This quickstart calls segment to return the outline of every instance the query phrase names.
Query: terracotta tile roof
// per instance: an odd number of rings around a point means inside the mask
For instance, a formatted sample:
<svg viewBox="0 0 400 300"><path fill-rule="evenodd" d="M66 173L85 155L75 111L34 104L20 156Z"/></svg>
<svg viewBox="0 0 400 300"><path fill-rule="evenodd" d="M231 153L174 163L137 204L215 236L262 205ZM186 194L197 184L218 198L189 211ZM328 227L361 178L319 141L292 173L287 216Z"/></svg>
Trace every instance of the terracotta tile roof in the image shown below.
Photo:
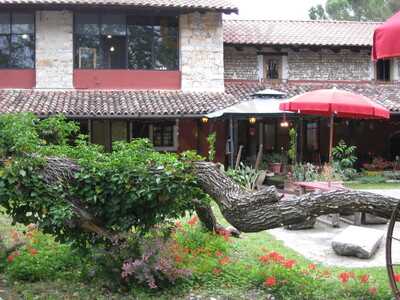
<svg viewBox="0 0 400 300"><path fill-rule="evenodd" d="M203 10L216 10L226 12L238 12L238 7L230 0L0 0L0 5L68 5L101 6L130 6L134 7L169 8L176 8L194 10L198 9Z"/></svg>
<svg viewBox="0 0 400 300"><path fill-rule="evenodd" d="M393 112L400 112L400 84L390 84L357 83L331 83L327 82L309 83L283 83L273 84L265 82L261 83L253 82L226 82L225 86L226 88L226 92L242 100L252 98L252 95L258 91L269 88L286 93L289 98L299 94L318 89L328 89L334 87L364 95L381 104Z"/></svg>
<svg viewBox="0 0 400 300"><path fill-rule="evenodd" d="M223 93L186 93L178 91L50 91L28 90L0 90L0 113L32 112L40 116L47 116L61 113L70 117L144 117L198 115L206 114L234 104L241 101L231 95Z"/></svg>
<svg viewBox="0 0 400 300"><path fill-rule="evenodd" d="M266 20L224 20L224 42L230 44L276 45L313 46L361 46L366 47L372 46L373 31L379 23L371 22L329 21L298 21L284 20L280 21Z"/></svg>

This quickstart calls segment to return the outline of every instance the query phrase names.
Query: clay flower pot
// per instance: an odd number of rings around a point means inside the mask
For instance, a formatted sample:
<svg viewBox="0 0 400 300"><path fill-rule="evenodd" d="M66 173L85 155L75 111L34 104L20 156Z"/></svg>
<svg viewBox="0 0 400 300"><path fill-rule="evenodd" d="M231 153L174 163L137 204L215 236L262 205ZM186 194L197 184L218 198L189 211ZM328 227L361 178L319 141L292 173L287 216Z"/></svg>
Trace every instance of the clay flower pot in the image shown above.
<svg viewBox="0 0 400 300"><path fill-rule="evenodd" d="M282 167L282 163L272 163L271 162L270 167L273 173L278 174L282 173L281 172Z"/></svg>

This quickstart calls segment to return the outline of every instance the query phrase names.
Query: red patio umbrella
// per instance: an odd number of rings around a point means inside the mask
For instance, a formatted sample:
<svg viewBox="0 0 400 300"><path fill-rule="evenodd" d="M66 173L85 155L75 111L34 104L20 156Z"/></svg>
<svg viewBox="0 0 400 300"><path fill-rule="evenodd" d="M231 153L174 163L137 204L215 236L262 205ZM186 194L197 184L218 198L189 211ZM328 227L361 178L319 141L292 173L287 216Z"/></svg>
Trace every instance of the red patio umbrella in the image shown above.
<svg viewBox="0 0 400 300"><path fill-rule="evenodd" d="M373 45L372 56L373 60L383 59L387 58L400 57L400 11L384 23L376 28L374 34L373 41Z"/></svg>
<svg viewBox="0 0 400 300"><path fill-rule="evenodd" d="M299 95L281 103L279 108L284 111L296 112L301 114L325 116L330 118L330 134L329 157L329 162L332 163L333 134L334 117L350 118L355 119L390 119L390 112L384 107L376 103L365 96L356 94L342 90L340 90L333 88L335 89L329 89L317 90Z"/></svg>

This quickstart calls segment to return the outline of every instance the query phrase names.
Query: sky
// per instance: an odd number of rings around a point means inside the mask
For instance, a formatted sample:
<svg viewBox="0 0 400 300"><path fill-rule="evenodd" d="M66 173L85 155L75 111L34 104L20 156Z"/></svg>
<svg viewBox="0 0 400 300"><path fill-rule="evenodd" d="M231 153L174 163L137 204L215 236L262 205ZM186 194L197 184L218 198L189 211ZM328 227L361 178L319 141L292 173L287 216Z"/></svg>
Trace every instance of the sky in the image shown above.
<svg viewBox="0 0 400 300"><path fill-rule="evenodd" d="M285 19L301 20L308 19L308 10L313 6L317 4L323 4L327 1L321 0L234 0L238 5L240 10L239 15L231 15L226 18L233 19L272 19L276 20Z"/></svg>

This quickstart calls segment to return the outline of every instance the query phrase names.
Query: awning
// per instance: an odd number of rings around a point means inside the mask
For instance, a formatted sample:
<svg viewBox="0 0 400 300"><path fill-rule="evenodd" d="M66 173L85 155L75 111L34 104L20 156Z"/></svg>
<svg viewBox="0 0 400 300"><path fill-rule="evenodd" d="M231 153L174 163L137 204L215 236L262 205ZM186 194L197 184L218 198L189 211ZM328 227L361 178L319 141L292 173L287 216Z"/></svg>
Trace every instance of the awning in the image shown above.
<svg viewBox="0 0 400 300"><path fill-rule="evenodd" d="M261 115L271 115L288 114L292 114L281 110L279 108L280 103L282 103L282 100L272 99L255 99L236 104L218 111L216 111L205 116L211 119L221 117L225 115L231 116L248 115L254 116Z"/></svg>

